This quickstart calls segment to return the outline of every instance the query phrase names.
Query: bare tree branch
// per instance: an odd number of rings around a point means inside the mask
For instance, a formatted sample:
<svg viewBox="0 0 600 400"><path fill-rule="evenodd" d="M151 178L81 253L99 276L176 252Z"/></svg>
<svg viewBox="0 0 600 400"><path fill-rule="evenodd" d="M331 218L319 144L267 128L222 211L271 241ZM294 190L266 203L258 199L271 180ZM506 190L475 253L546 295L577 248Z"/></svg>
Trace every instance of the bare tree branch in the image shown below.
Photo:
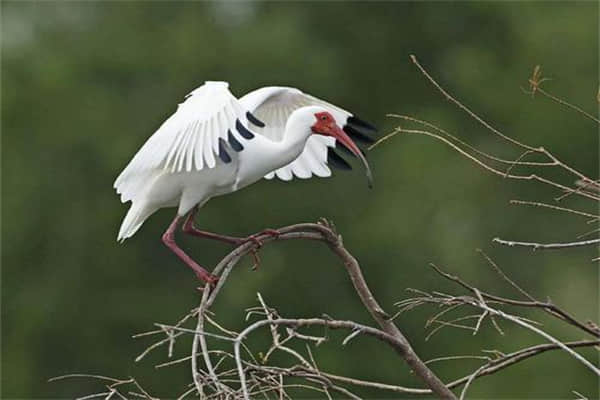
<svg viewBox="0 0 600 400"><path fill-rule="evenodd" d="M511 247L516 246L526 247L530 247L534 250L538 250L540 249L545 250L562 249L567 248L587 246L594 245L600 243L600 239L594 239L582 241L575 242L559 243L552 243L546 244L530 242L509 241L498 238L494 238L492 241L499 244L504 245Z"/></svg>
<svg viewBox="0 0 600 400"><path fill-rule="evenodd" d="M550 79L548 78L542 77L540 65L535 65L532 75L528 80L530 85L530 89L529 93L533 98L536 93L540 93L546 97L559 104L576 111L577 112L587 118L599 124L600 124L600 120L589 113L585 111L581 108L570 103L560 98L553 95L541 88L541 83ZM600 96L600 90L599 93Z"/></svg>
<svg viewBox="0 0 600 400"><path fill-rule="evenodd" d="M547 310L552 315L557 317L582 330L600 339L600 331L596 328L587 325L579 321L567 312L554 304L549 302L531 301L523 301L510 299L494 295L481 291L480 292L481 296L487 300L497 301L503 304L524 307L539 308ZM430 263L429 266L433 268L440 275L449 280L453 281L474 294L477 289L460 278L454 275L448 273L442 270L434 264Z"/></svg>
<svg viewBox="0 0 600 400"><path fill-rule="evenodd" d="M256 238L264 244L274 240L285 240L301 238L324 241L343 262L359 297L373 318L377 322L384 332L393 337L404 346L395 348L402 357L421 379L441 398L455 398L454 394L446 388L442 381L430 370L414 351L409 342L389 318L388 314L380 307L367 285L357 261L343 246L341 238L333 229L329 222L323 220L318 224L298 224L279 229L280 234L276 237L267 233ZM218 264L213 273L220 276L219 281L206 302L208 307L212 304L230 272L241 257L256 249L256 243L249 242L240 246L230 253Z"/></svg>
<svg viewBox="0 0 600 400"><path fill-rule="evenodd" d="M358 324L352 321L344 321L315 318L305 319L287 319L281 318L279 319L267 319L255 322L249 326L237 336L234 348L234 352L243 393L245 399L249 399L248 388L247 390L246 380L240 353L241 342L253 331L263 326L268 325L273 326L282 325L296 327L319 325L334 329L341 329L360 330L364 334L373 336L385 342L394 348L399 354L406 354L406 344L393 336L374 328Z"/></svg>
<svg viewBox="0 0 600 400"><path fill-rule="evenodd" d="M521 205L528 205L538 207L543 207L566 212L595 219L599 219L598 215L596 215L572 209L544 203L538 202L527 201L519 200L510 200L510 204Z"/></svg>

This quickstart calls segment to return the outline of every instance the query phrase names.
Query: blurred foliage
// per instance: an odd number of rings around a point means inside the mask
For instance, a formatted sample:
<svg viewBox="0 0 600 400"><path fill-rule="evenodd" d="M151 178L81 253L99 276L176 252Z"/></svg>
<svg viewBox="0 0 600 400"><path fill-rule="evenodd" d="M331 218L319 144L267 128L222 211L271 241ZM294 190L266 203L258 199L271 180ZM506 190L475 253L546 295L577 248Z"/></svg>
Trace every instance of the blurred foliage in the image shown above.
<svg viewBox="0 0 600 400"><path fill-rule="evenodd" d="M506 155L508 147L450 105L419 74L407 57L414 53L447 88L498 127L528 144L545 146L583 172L597 177L598 136L595 124L543 98L532 99L521 91L534 65L539 64L551 79L544 87L592 111L598 86L598 2L343 3L219 2L2 2L2 267L2 398L70 397L93 390L87 380L47 383L47 378L72 371L136 377L154 394L182 393L190 379L188 366L155 371L150 361L134 364L133 358L145 345L129 336L152 328L152 322L171 322L199 302L196 278L158 241L175 210L163 210L151 218L131 241L118 245L115 236L127 206L119 203L111 182L141 144L174 109L183 96L206 80L228 80L237 96L262 85L291 85L350 109L388 132L395 123L384 115L391 112L411 114L434 122L481 148ZM337 173L335 179L285 182L260 182L238 193L213 200L201 210L197 223L209 230L238 235L325 216L335 221L349 248L362 263L367 279L386 309L405 296L405 287L452 290L425 266L436 262L483 288L509 294L474 250L482 247L519 283L541 298L547 296L582 319L598 319L598 278L589 247L554 253L493 247L491 237L544 241L567 240L592 228L581 220L547 211L507 205L509 199L548 200L557 194L539 185L505 180L482 171L439 143L425 137L399 136L369 153L375 176L375 189L368 191L360 167L350 173ZM219 319L228 327L241 328L244 308L254 304L257 290L285 316L317 316L325 313L344 319L368 320L337 260L317 243L278 243L261 250L262 266L257 273L240 266L216 306ZM571 398L574 389L594 399L599 394L596 379L567 356L554 351L474 382L469 395L484 398ZM425 312L403 314L397 321L424 359L446 355L478 353L482 347L511 351L540 339L509 325L503 338L488 325L478 336L447 330L424 342ZM379 343L362 339L341 352L338 341L321 346L315 354L321 367L332 372L404 385L418 385L403 363ZM230 248L221 244L182 238L185 248L204 265L213 266ZM443 379L459 377L474 364L456 361L433 365ZM557 337L579 339L581 334L557 325ZM569 206L584 208L591 205L570 199ZM369 398L386 394L360 392Z"/></svg>

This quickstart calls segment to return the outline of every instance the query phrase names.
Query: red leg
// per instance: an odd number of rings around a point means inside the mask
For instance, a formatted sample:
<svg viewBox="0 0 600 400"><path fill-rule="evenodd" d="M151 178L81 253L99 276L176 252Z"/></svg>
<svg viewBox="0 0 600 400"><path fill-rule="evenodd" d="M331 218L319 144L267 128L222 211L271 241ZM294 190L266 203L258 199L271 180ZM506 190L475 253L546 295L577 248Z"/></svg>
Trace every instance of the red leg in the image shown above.
<svg viewBox="0 0 600 400"><path fill-rule="evenodd" d="M210 274L207 270L203 268L198 264L181 249L177 245L175 241L175 233L180 217L176 216L162 237L163 243L172 251L189 267L195 272L198 278L210 284L215 284L219 278L214 275Z"/></svg>
<svg viewBox="0 0 600 400"><path fill-rule="evenodd" d="M222 241L230 244L239 245L244 240L240 238L224 235L219 234L201 230L197 229L194 225L194 218L198 210L195 206L186 219L182 227L183 232L194 236Z"/></svg>
<svg viewBox="0 0 600 400"><path fill-rule="evenodd" d="M277 238L280 234L279 231L272 229L266 229L258 233L249 236L245 238L234 237L201 230L197 229L194 225L194 218L198 210L195 206L188 215L182 227L183 232L198 237L216 240L239 246L247 242L251 241L255 243L257 247L251 250L254 260L253 270L257 269L260 263L260 259L257 253L258 248L262 247L263 243L258 238L259 236L266 235L271 235Z"/></svg>
<svg viewBox="0 0 600 400"><path fill-rule="evenodd" d="M197 229L194 225L194 218L198 210L195 207L188 215L181 229L186 233L194 236L221 241L235 245L240 245L252 240L259 248L262 244L257 237L264 235L270 235L276 237L280 235L279 231L272 229L266 229L258 233L249 236L245 238L241 238L232 236L224 235Z"/></svg>

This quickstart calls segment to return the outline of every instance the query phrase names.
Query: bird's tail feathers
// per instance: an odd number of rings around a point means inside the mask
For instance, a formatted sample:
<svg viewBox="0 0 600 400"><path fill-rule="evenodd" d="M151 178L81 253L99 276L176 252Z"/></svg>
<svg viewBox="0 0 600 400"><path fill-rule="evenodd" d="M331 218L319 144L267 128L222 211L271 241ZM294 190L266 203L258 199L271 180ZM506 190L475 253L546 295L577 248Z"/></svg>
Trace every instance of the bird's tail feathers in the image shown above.
<svg viewBox="0 0 600 400"><path fill-rule="evenodd" d="M148 217L154 213L157 209L156 207L152 207L144 202L138 203L133 202L122 223L119 231L117 241L122 242L135 234Z"/></svg>

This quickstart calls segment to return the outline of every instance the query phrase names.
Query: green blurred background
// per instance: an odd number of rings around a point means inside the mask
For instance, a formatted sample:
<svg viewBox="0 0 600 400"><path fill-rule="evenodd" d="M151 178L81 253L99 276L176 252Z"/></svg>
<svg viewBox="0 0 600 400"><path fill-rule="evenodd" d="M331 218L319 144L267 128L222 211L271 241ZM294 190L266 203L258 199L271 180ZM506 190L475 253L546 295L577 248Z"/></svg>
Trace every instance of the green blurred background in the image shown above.
<svg viewBox="0 0 600 400"><path fill-rule="evenodd" d="M196 277L159 242L175 210L164 210L151 217L134 238L119 246L115 236L126 209L112 189L113 180L142 143L175 108L185 95L206 80L228 80L236 96L264 85L292 85L351 110L378 125L384 134L396 126L386 113L411 114L436 123L485 150L512 157L519 155L446 102L422 77L408 59L414 53L446 87L500 129L531 145L543 145L586 174L597 178L598 136L596 124L543 98L532 98L521 91L536 63L552 80L544 87L594 113L598 86L598 2L343 3L159 2L2 2L2 398L73 397L97 391L97 384L86 380L46 383L49 377L74 372L137 377L150 392L161 396L181 394L191 379L188 365L155 371L152 365L167 358L162 351L139 365L132 360L149 342L131 339L132 334L152 329L153 322L171 323L199 302ZM548 242L569 240L593 228L577 217L508 205L509 199L550 200L558 194L538 184L505 180L483 171L438 142L426 137L399 136L368 153L375 175L375 190L368 191L360 165L351 173L337 172L335 178L293 182L261 181L243 191L211 201L200 212L197 221L205 229L236 235L326 217L334 220L347 245L362 264L367 279L386 310L393 311L392 303L407 296L405 287L458 292L427 268L429 261L442 265L486 290L516 296L497 279L474 249L482 248L516 280L542 299L548 296L582 320L598 318L598 270L591 247L551 253L504 248L491 244L492 237ZM215 306L218 318L229 328L241 329L245 307L255 305L257 290L285 316L329 316L370 322L340 264L320 243L298 242L271 244L261 251L262 267L253 273L248 259L236 270ZM599 395L596 379L569 356L554 351L474 382L469 393L474 398L574 398L573 389L593 399ZM541 340L522 329L503 323L507 335L499 336L487 322L477 337L466 331L444 330L425 343L424 322L433 309L404 314L397 321L423 359L455 354L478 354L481 349L515 350ZM321 346L314 352L323 370L402 385L419 385L403 363L383 345L363 338L342 351L337 340ZM213 266L230 248L218 243L181 238L183 245L202 265ZM445 381L477 368L477 361L450 361L431 365ZM582 340L582 333L540 317L556 338ZM594 204L569 198L567 206L594 211ZM365 397L399 397L381 392L357 391ZM582 353L597 361L597 351L587 350Z"/></svg>

